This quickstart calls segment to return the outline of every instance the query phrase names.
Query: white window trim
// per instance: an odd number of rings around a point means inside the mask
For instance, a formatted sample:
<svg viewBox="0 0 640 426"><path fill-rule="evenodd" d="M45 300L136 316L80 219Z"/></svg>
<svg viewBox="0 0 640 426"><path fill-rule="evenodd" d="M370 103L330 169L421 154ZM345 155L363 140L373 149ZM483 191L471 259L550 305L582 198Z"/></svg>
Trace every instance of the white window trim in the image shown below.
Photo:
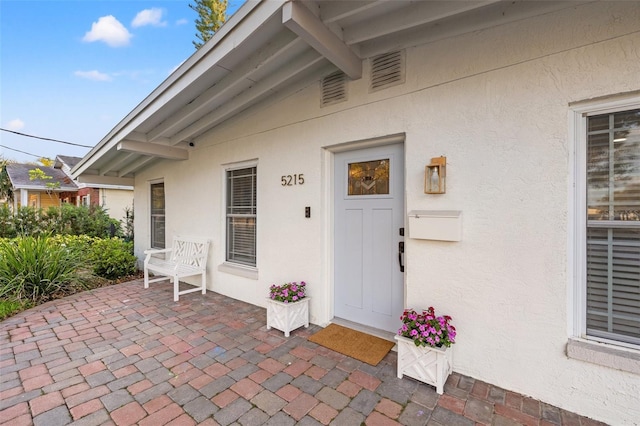
<svg viewBox="0 0 640 426"><path fill-rule="evenodd" d="M256 233L256 265L252 266L226 261L226 249L227 229L226 225L227 185L227 171L256 167L256 175L258 172L258 159L253 159L240 162L222 164L221 177L222 187L220 204L222 207L221 234L223 236L224 246L223 254L224 258L222 263L218 265L218 270L225 273L255 280L259 280L259 273L258 262L259 260L257 243L258 237ZM256 200L258 197L258 188L256 188ZM258 216L256 213L256 226L258 223Z"/></svg>
<svg viewBox="0 0 640 426"><path fill-rule="evenodd" d="M149 231L148 240L148 246L152 247L153 240L152 217L152 186L155 184L165 184L164 178L156 178L158 179L147 180L147 199L149 224L148 233ZM164 194L165 198L165 248L167 248L166 221L167 214L166 213L167 206L166 197L166 185L165 188Z"/></svg>
<svg viewBox="0 0 640 426"><path fill-rule="evenodd" d="M570 211L568 222L569 272L568 299L568 333L570 337L567 346L567 357L630 372L640 375L640 346L587 336L586 331L586 287L585 283L586 243L586 154L587 117L620 111L640 108L640 93L635 93L608 99L599 99L571 104L569 110L569 139L573 145L570 150L570 161L571 167L568 192Z"/></svg>

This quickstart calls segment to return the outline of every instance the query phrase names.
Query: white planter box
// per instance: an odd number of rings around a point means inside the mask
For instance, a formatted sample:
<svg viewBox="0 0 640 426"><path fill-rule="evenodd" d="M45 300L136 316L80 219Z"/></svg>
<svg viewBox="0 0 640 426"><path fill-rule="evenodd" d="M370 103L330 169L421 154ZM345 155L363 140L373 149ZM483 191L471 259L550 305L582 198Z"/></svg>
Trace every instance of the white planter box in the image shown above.
<svg viewBox="0 0 640 426"><path fill-rule="evenodd" d="M413 340L397 335L396 336L398 350L397 373L397 377L401 378L405 375L436 387L437 394L443 394L444 384L452 371L453 357L453 351L451 347L436 348L420 346L416 346Z"/></svg>
<svg viewBox="0 0 640 426"><path fill-rule="evenodd" d="M267 298L267 330L274 328L284 332L285 337L289 337L290 332L302 326L309 327L309 297L306 297L294 303L285 303Z"/></svg>

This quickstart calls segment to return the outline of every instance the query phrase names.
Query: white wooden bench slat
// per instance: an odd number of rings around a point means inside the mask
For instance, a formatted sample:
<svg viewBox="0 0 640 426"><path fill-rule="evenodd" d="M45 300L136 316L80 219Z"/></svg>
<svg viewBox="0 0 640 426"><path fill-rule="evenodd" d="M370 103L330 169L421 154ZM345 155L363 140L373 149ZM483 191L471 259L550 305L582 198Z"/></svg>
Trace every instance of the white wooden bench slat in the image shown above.
<svg viewBox="0 0 640 426"><path fill-rule="evenodd" d="M171 248L161 249L151 249L145 251L146 257L144 263L144 288L148 288L148 284L169 279L173 283L174 289L174 301L179 301L179 295L200 291L204 294L206 293L206 266L208 255L210 240L206 239L176 236L173 240ZM201 275L201 285L194 288L180 291L179 286L180 278L187 277ZM149 279L149 273L154 273L154 279ZM165 258L160 257L162 254ZM165 257L169 255L168 259Z"/></svg>

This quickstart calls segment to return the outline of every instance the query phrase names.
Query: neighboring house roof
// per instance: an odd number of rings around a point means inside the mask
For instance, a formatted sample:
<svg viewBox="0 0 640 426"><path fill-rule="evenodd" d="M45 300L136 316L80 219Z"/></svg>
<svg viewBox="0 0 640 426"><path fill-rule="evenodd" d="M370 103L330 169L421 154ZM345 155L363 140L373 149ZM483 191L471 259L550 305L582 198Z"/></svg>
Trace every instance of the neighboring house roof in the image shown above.
<svg viewBox="0 0 640 426"><path fill-rule="evenodd" d="M69 176L60 169L38 165L30 164L21 164L13 163L6 166L8 176L14 189L23 189L62 192L74 192L78 190L77 186ZM52 179L39 179L31 180L29 172L35 169L39 169L47 175ZM52 188L49 184L59 184L58 187Z"/></svg>
<svg viewBox="0 0 640 426"><path fill-rule="evenodd" d="M160 159L184 160L188 158L194 142L199 136L252 107L272 103L339 70L352 79L361 79L366 59L396 50L473 31L477 31L516 20L567 7L566 2L458 1L439 2L419 1L305 1L271 0L246 2L214 35L208 42L191 56L102 139L73 169L73 175L94 182L133 184L136 173Z"/></svg>
<svg viewBox="0 0 640 426"><path fill-rule="evenodd" d="M83 159L80 157L57 155L54 164L54 168L62 170L67 175L74 180L79 189L86 188L100 188L109 189L128 190L133 191L133 186L131 185L95 183L89 183L79 182L73 178L72 169Z"/></svg>
<svg viewBox="0 0 640 426"><path fill-rule="evenodd" d="M82 159L82 157L68 156L61 155L57 155L55 160L54 167L57 168L63 168L65 165L70 170L78 164Z"/></svg>

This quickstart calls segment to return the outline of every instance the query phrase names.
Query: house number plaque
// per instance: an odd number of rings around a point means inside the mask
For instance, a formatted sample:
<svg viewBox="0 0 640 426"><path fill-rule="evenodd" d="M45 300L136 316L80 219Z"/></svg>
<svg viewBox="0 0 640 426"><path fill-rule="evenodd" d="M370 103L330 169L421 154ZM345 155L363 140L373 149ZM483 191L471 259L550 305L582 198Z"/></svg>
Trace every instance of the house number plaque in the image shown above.
<svg viewBox="0 0 640 426"><path fill-rule="evenodd" d="M281 184L282 186L286 186L303 185L305 181L304 178L304 174L295 174L291 175L285 175L281 176Z"/></svg>

